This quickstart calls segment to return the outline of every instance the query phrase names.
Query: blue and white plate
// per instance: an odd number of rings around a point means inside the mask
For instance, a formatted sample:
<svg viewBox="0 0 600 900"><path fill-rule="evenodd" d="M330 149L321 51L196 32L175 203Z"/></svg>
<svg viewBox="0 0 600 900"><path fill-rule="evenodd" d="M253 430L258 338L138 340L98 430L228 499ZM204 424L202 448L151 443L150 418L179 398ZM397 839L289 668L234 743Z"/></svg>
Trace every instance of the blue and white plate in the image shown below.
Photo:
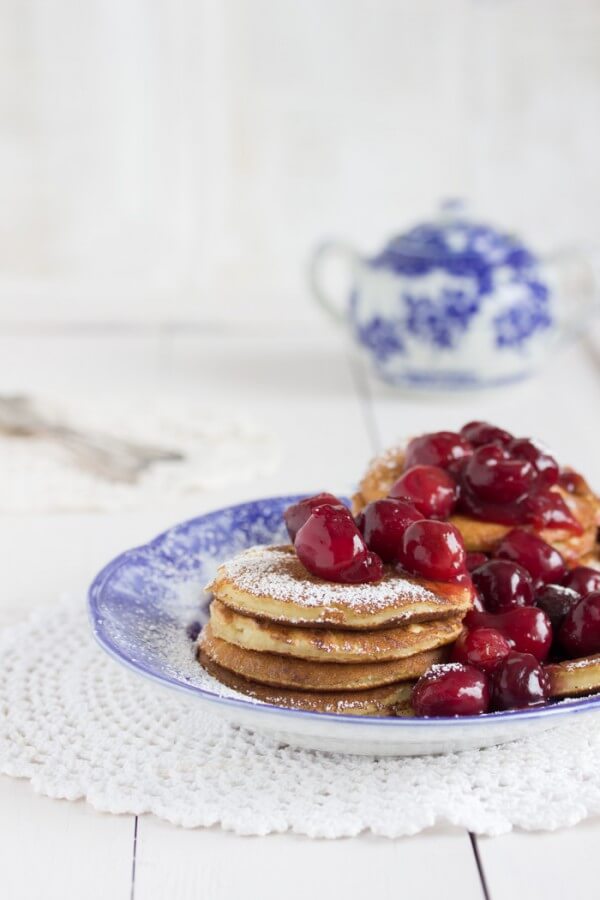
<svg viewBox="0 0 600 900"><path fill-rule="evenodd" d="M206 619L210 597L202 590L221 562L251 545L286 541L282 517L284 508L299 498L290 496L263 499L218 510L175 526L146 545L127 551L108 564L96 577L89 591L89 609L93 631L100 645L120 663L166 687L177 690L196 703L238 725L265 732L289 744L315 749L359 754L408 755L451 752L500 744L563 724L576 715L593 713L600 709L600 696L566 702L535 709L464 718L412 719L322 714L291 710L260 703L223 686L202 669L195 656L194 640Z"/></svg>

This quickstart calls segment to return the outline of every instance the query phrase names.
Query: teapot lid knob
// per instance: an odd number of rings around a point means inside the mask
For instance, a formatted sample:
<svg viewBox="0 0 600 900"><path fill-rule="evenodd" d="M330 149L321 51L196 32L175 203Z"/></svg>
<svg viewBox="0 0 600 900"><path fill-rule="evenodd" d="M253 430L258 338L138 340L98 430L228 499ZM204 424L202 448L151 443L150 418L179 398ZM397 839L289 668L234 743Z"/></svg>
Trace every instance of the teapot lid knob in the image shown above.
<svg viewBox="0 0 600 900"><path fill-rule="evenodd" d="M439 206L439 210L440 218L446 221L451 221L460 218L465 218L467 210L467 205L464 199L456 197L451 197L442 201Z"/></svg>

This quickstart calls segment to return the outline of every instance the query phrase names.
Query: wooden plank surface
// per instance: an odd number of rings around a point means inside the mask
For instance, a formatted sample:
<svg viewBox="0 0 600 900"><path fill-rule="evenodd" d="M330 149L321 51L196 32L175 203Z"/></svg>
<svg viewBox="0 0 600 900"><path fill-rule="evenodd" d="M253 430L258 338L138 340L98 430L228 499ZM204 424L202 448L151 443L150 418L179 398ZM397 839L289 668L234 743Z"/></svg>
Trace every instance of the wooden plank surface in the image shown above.
<svg viewBox="0 0 600 900"><path fill-rule="evenodd" d="M338 898L357 900L372 897L382 900L395 900L399 897L423 900L440 896L440 879L443 872L443 897L482 900L483 894L475 862L467 835L458 831L429 833L394 841L369 835L339 840L313 840L290 834L261 837L241 837L216 829L180 832L153 818L139 819L135 888L135 900L162 900L167 897L179 900L236 900L243 897L249 900L332 900Z"/></svg>
<svg viewBox="0 0 600 900"><path fill-rule="evenodd" d="M134 829L135 816L113 816L98 813L83 802L58 801L37 795L26 781L0 777L0 896L5 900L129 900L130 894Z"/></svg>
<svg viewBox="0 0 600 900"><path fill-rule="evenodd" d="M600 843L600 821L590 820L572 828L546 833L524 833L516 832L496 838L479 838L477 842L480 857L492 900L515 900L524 896L529 900L541 900L571 898L593 898L598 896L597 854Z"/></svg>

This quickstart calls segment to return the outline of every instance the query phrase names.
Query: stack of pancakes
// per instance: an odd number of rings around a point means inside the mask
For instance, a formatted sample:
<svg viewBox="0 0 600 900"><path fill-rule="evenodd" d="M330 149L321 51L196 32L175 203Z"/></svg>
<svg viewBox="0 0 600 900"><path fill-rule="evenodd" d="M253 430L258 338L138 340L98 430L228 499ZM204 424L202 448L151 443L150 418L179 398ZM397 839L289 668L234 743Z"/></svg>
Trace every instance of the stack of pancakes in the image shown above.
<svg viewBox="0 0 600 900"><path fill-rule="evenodd" d="M447 660L448 647L461 632L461 623L472 602L472 585L439 583L400 576L390 568L378 583L347 585L325 581L309 573L300 562L292 546L253 547L221 566L208 589L215 595L210 608L210 620L199 637L199 660L212 675L228 686L267 703L310 711L364 715L387 715L408 714L412 685L432 664Z"/></svg>
<svg viewBox="0 0 600 900"><path fill-rule="evenodd" d="M558 492L582 527L581 535L558 528L546 529L539 532L541 538L559 550L569 565L584 565L600 568L600 548L598 542L598 530L600 526L600 500L581 476L576 490L570 493L557 485L552 489ZM360 483L358 492L354 495L352 507L355 514L359 513L368 503L388 496L391 489L404 470L405 451L403 447L394 447L372 460ZM467 515L455 514L448 519L461 532L467 551L489 553L513 526L476 519Z"/></svg>

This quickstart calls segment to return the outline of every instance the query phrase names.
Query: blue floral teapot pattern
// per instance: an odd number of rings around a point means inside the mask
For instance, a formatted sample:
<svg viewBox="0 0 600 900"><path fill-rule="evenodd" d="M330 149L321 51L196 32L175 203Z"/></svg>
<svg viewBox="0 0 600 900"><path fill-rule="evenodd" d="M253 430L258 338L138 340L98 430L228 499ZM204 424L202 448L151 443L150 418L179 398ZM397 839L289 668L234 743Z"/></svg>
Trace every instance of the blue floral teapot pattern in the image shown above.
<svg viewBox="0 0 600 900"><path fill-rule="evenodd" d="M317 300L337 318L346 321L357 343L370 357L376 373L389 383L434 389L456 389L499 385L529 376L564 335L575 332L597 304L598 286L592 258L577 250L559 253L542 261L515 236L467 218L458 203L445 204L438 220L418 225L390 241L379 254L365 259L347 246L332 242L320 246L313 257L311 272L312 287ZM341 314L322 288L323 269L333 254L342 255L351 266L352 288L345 312Z"/></svg>

